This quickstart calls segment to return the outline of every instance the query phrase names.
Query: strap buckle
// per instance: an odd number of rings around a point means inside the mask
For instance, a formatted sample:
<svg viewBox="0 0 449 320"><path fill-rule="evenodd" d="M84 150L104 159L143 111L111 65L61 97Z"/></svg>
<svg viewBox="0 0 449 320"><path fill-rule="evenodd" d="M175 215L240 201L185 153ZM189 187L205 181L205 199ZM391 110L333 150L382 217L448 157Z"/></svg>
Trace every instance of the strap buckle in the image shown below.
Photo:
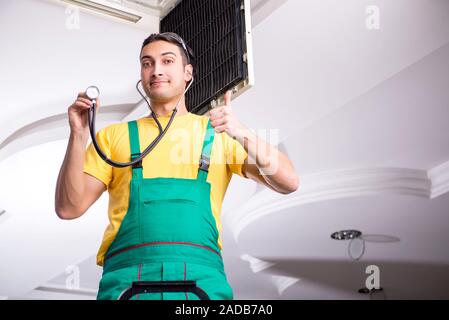
<svg viewBox="0 0 449 320"><path fill-rule="evenodd" d="M142 158L140 161L132 165L132 169L137 169L142 168ZM137 154L132 154L131 156L131 160L133 160L137 158L142 154L140 153L135 153Z"/></svg>
<svg viewBox="0 0 449 320"><path fill-rule="evenodd" d="M209 167L210 163L210 158L203 154L201 154L199 170L201 170L207 172L208 172Z"/></svg>

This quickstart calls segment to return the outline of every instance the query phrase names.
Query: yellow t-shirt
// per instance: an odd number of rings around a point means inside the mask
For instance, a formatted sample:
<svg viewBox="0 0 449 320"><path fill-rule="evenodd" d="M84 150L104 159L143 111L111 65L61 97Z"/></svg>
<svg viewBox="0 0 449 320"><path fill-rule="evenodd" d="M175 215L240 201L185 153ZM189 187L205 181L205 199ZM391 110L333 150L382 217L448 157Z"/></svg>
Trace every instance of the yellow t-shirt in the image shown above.
<svg viewBox="0 0 449 320"><path fill-rule="evenodd" d="M188 113L184 115L176 116L166 134L150 154L143 159L143 178L155 178L160 177L193 179L197 178L199 162L208 120L208 117ZM99 157L91 142L85 154L84 165L84 172L102 181L107 187L109 195L109 224L105 231L102 243L97 254L97 264L102 266L106 252L117 234L122 221L128 210L129 198L129 184L132 176L131 167L123 168L118 168L108 165ZM219 134L215 133L211 154L211 161L207 180L211 185L210 199L212 212L219 232L218 245L222 249L220 213L224 196L233 173L243 177L242 168L244 161L247 157L247 153L240 143L224 133ZM118 123L109 126L99 131L96 136L98 144L108 158L120 162L130 162L130 148L128 128L128 123ZM157 125L152 117L145 117L137 120L141 152L152 142L159 132ZM170 117L157 117L164 129Z"/></svg>

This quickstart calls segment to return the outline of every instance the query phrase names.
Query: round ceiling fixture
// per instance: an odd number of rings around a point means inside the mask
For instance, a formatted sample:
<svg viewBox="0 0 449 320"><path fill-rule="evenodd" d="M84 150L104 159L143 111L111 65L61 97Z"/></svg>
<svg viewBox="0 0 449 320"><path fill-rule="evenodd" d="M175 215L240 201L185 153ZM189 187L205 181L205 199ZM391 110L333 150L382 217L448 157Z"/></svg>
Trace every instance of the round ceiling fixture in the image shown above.
<svg viewBox="0 0 449 320"><path fill-rule="evenodd" d="M353 239L358 238L362 235L362 232L357 230L341 230L343 231L338 231L331 234L331 238L337 240L349 240Z"/></svg>
<svg viewBox="0 0 449 320"><path fill-rule="evenodd" d="M351 239L349 244L348 247L348 253L351 258L355 260L360 260L363 255L365 251L365 240L360 237L356 237L358 238Z"/></svg>
<svg viewBox="0 0 449 320"><path fill-rule="evenodd" d="M357 230L341 230L331 234L331 238L337 240L350 240L348 247L348 251L349 257L355 260L360 260L363 255L365 251L365 243L362 237L362 232Z"/></svg>

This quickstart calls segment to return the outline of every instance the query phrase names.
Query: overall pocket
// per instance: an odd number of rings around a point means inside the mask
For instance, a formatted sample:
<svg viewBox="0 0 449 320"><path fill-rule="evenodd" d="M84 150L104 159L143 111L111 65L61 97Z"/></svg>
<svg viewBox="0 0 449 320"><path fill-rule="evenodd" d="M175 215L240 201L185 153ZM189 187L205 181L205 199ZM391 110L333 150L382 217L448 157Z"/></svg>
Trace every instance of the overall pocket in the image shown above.
<svg viewBox="0 0 449 320"><path fill-rule="evenodd" d="M171 199L158 199L144 200L141 206L140 221L141 234L143 242L162 241L169 241L192 242L203 244L206 230L208 230L208 224L203 210L196 201L190 199L180 198L175 198Z"/></svg>

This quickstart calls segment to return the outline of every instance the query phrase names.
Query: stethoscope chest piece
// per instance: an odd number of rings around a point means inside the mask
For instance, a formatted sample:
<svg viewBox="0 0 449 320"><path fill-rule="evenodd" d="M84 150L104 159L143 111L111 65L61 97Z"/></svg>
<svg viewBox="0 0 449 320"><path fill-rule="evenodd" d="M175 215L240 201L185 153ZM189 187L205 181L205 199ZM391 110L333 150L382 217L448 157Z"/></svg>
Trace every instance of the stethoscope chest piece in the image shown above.
<svg viewBox="0 0 449 320"><path fill-rule="evenodd" d="M89 86L86 90L86 94L89 99L93 100L98 98L100 93L98 87L94 86Z"/></svg>

